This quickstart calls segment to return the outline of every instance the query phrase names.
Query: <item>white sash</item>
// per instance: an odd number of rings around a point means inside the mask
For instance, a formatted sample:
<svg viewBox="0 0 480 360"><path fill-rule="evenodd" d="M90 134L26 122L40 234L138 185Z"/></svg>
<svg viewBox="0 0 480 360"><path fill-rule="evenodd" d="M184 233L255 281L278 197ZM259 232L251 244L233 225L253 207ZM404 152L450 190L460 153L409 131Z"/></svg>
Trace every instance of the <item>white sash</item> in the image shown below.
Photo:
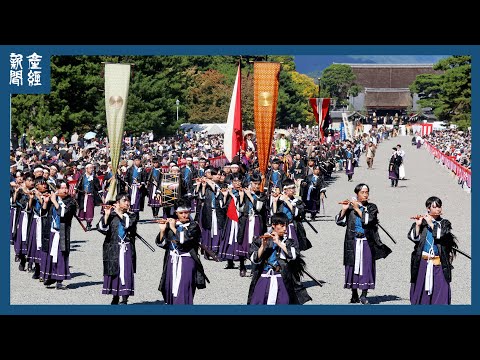
<svg viewBox="0 0 480 360"><path fill-rule="evenodd" d="M231 223L230 233L229 240L229 245L232 245L234 240L236 243L237 241L238 224L237 222L232 220Z"/></svg>
<svg viewBox="0 0 480 360"><path fill-rule="evenodd" d="M119 258L120 272L120 276L121 284L124 285L125 285L125 254L127 251L127 243L122 240L119 244L120 245Z"/></svg>
<svg viewBox="0 0 480 360"><path fill-rule="evenodd" d="M218 235L218 227L217 220L216 209L212 209L212 229L211 236L213 239L213 236Z"/></svg>
<svg viewBox="0 0 480 360"><path fill-rule="evenodd" d="M356 238L356 246L355 261L354 274L363 275L363 242L367 240L366 238Z"/></svg>
<svg viewBox="0 0 480 360"><path fill-rule="evenodd" d="M16 225L15 227L16 219L17 209L15 208L14 207L12 224L11 231L12 235L13 234L16 227Z"/></svg>
<svg viewBox="0 0 480 360"><path fill-rule="evenodd" d="M42 226L41 217L35 214L34 215L34 219L36 219L36 249L39 250L41 249L42 241Z"/></svg>
<svg viewBox="0 0 480 360"><path fill-rule="evenodd" d="M282 276L280 275L282 274L274 274L274 273L273 269L269 269L266 274L261 274L261 277L266 277L270 278L269 291L267 301L267 305L275 305L278 293L278 282L277 278Z"/></svg>
<svg viewBox="0 0 480 360"><path fill-rule="evenodd" d="M54 234L53 240L52 241L52 245L50 255L51 255L53 259L53 263L57 263L58 259L58 251L60 236L60 234L58 230L52 228L51 230Z"/></svg>
<svg viewBox="0 0 480 360"><path fill-rule="evenodd" d="M433 291L434 279L434 265L433 263L434 251L432 246L428 254L429 258L427 261L427 266L425 278L425 291L427 291L429 296L430 295L431 295Z"/></svg>
<svg viewBox="0 0 480 360"><path fill-rule="evenodd" d="M28 217L26 211L22 211L23 215L22 220L22 236L21 240L22 242L26 242L27 240L27 235L28 221Z"/></svg>
<svg viewBox="0 0 480 360"><path fill-rule="evenodd" d="M249 244L251 244L253 240L254 233L255 219L255 214L253 213L249 216L249 220L248 227L249 225L248 232L248 238Z"/></svg>
<svg viewBox="0 0 480 360"><path fill-rule="evenodd" d="M190 257L190 253L179 254L178 250L176 249L170 251L172 267L172 293L174 297L177 297L178 293L179 285L181 280L182 274L182 257L186 256Z"/></svg>

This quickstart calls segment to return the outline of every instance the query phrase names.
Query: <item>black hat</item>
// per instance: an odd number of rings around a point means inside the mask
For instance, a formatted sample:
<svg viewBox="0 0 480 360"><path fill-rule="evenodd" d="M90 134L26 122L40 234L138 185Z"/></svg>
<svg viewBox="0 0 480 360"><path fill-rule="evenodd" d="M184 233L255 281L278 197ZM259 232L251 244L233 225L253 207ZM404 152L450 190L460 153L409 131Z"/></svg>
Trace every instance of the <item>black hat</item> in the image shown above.
<svg viewBox="0 0 480 360"><path fill-rule="evenodd" d="M395 147L391 148L394 150L397 150L397 148Z"/></svg>

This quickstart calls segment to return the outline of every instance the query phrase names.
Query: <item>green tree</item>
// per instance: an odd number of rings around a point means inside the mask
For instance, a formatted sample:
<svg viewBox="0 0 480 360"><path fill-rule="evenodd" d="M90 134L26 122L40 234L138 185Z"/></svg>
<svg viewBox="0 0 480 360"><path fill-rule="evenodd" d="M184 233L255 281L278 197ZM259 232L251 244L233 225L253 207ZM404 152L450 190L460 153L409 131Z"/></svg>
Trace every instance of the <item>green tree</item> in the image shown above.
<svg viewBox="0 0 480 360"><path fill-rule="evenodd" d="M362 89L361 87L355 83L356 77L352 69L349 65L341 64L333 64L326 68L325 68L320 79L321 88L325 90L329 95L332 98L336 101L337 105L348 106L349 102L348 96L357 96Z"/></svg>
<svg viewBox="0 0 480 360"><path fill-rule="evenodd" d="M461 129L465 129L471 125L471 56L453 56L440 60L433 68L442 72L435 74L424 74L417 76L416 80L410 85L410 91L419 95L419 99L418 103L422 108L431 107L436 117L440 120L457 124Z"/></svg>

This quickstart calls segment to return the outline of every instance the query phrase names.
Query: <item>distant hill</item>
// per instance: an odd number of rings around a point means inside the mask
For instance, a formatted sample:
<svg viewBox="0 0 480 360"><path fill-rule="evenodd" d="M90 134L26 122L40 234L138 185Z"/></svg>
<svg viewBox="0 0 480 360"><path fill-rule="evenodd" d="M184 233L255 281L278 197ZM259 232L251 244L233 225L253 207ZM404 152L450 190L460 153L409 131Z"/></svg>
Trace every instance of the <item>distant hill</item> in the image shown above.
<svg viewBox="0 0 480 360"><path fill-rule="evenodd" d="M447 57L446 55L365 55L296 55L294 58L296 66L296 70L300 73L305 74L315 79L321 76L322 71L333 63L361 63L370 64L378 63L385 64L417 64L428 63L433 64L437 62L442 58Z"/></svg>

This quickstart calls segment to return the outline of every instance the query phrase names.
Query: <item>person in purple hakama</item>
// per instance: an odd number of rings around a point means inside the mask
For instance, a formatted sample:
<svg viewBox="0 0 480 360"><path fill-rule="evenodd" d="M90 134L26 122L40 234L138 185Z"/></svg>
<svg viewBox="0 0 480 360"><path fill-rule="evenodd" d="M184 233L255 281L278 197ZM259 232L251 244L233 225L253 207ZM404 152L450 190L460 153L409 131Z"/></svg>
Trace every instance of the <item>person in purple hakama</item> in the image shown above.
<svg viewBox="0 0 480 360"><path fill-rule="evenodd" d="M201 203L199 214L199 224L201 227L202 244L215 253L218 253L219 249L220 240L222 237L226 219L226 212L224 198L219 186L220 175L218 169L213 168L209 171L213 179L206 179L201 181L201 187L198 193L199 203ZM205 253L204 255L206 259L209 259L209 255Z"/></svg>
<svg viewBox="0 0 480 360"><path fill-rule="evenodd" d="M159 159L155 156L152 161L153 162L153 166L150 172L148 173L146 183L147 183L148 197L148 204L152 209L152 213L154 218L158 218L159 210L161 206L161 171Z"/></svg>
<svg viewBox="0 0 480 360"><path fill-rule="evenodd" d="M352 295L350 303L357 303L368 304L367 295L369 289L374 289L376 277L375 261L381 258L385 258L391 252L390 248L381 242L378 232L378 209L376 205L368 202L369 192L369 187L365 184L361 183L356 186L354 190L356 197L351 200L344 200L340 213L336 215L335 220L337 225L347 227L344 242L344 246L343 263L345 267L345 279L344 288L352 289ZM363 290L359 298L357 288Z"/></svg>
<svg viewBox="0 0 480 360"><path fill-rule="evenodd" d="M289 220L286 214L282 213L275 213L272 217L272 231L270 234L266 233L263 237L255 236L250 246L249 257L253 265L252 276L252 280L249 289L247 304L256 305L297 304L303 304L311 299L307 291L300 282L300 275L299 270L305 265L302 258L298 247L292 239L287 237L286 231ZM297 266L292 266L295 262Z"/></svg>
<svg viewBox="0 0 480 360"><path fill-rule="evenodd" d="M321 174L321 170L319 165L314 165L314 173L306 176L304 180L301 183L301 189L300 191L302 199L305 204L306 212L310 213L311 220L315 220L315 218L320 209L321 196L325 197L325 193L323 187L324 186L323 177Z"/></svg>
<svg viewBox="0 0 480 360"><path fill-rule="evenodd" d="M171 305L190 304L192 306L196 289L202 289L206 287L205 281L209 281L205 274L198 253L198 248L200 241L200 228L197 222L191 220L190 215L191 207L184 199L178 199L175 205L176 212L178 220L169 218L163 223L159 224L160 230L155 242L160 247L166 250L163 263L163 269L159 289L166 304Z"/></svg>
<svg viewBox="0 0 480 360"><path fill-rule="evenodd" d="M104 277L102 294L109 294L113 295L111 305L127 305L129 296L134 296L134 275L136 271L136 257L135 238L137 219L136 214L129 211L131 203L130 196L125 193L119 193L116 197L116 203L111 207L105 207L105 214L100 220L97 226L97 230L106 236L103 245L103 273ZM122 300L120 303L120 296L122 296Z"/></svg>
<svg viewBox="0 0 480 360"><path fill-rule="evenodd" d="M34 196L33 187L34 189L34 178L32 173L28 172L23 175L24 182L23 186L16 189L15 190L12 200L16 207L16 220L14 241L15 261L20 262L18 267L20 271L25 271L25 266L27 259L26 257L27 253L27 243L29 231L29 226L31 215L31 207Z"/></svg>
<svg viewBox="0 0 480 360"><path fill-rule="evenodd" d="M49 242L48 245L48 250L45 248L42 235L42 249L40 275L44 280L44 285L47 286L56 283L56 288L62 290L66 288L62 280L69 280L71 276L69 268L70 239L71 225L72 219L77 209L76 201L69 195L68 183L64 180L57 180L57 191L51 193L49 200L51 204L49 216L51 221Z"/></svg>
<svg viewBox="0 0 480 360"><path fill-rule="evenodd" d="M394 150L391 157L389 161L389 178L391 181L391 187L397 187L399 178L399 172L401 163L402 164L403 160L402 156L400 156L398 152L396 147L393 147L395 148L391 148Z"/></svg>
<svg viewBox="0 0 480 360"><path fill-rule="evenodd" d="M428 305L432 304L451 305L451 291L450 284L452 277L452 262L454 255L453 249L457 247L456 239L450 230L452 229L450 221L441 217L442 211L442 202L438 197L432 196L426 200L427 215L417 215L415 221L412 225L408 233L408 238L414 242L415 246L411 256L411 278L410 301L412 305Z"/></svg>
<svg viewBox="0 0 480 360"><path fill-rule="evenodd" d="M78 214L78 218L81 220L85 220L87 224L87 230L91 230L91 224L94 217L94 207L100 205L102 201L98 191L101 191L101 186L98 177L93 172L93 163L88 163L85 167L85 174L82 175L76 185L77 200L79 205Z"/></svg>
<svg viewBox="0 0 480 360"><path fill-rule="evenodd" d="M49 212L50 202L49 200L50 194L47 190L47 183L43 177L35 178L35 196L32 203L32 210L33 218L30 227L30 231L27 249L28 269L29 272L34 272L32 279L39 279L40 275L42 252L42 236L45 231L44 227L50 227L50 220L48 216Z"/></svg>
<svg viewBox="0 0 480 360"><path fill-rule="evenodd" d="M134 158L134 162L132 166L126 171L125 179L129 187L129 191L131 202L131 207L130 211L133 211L136 215L139 221L139 212L144 210L144 203L146 191L145 185L146 183L146 174L143 167L142 168L141 156L137 155Z"/></svg>

